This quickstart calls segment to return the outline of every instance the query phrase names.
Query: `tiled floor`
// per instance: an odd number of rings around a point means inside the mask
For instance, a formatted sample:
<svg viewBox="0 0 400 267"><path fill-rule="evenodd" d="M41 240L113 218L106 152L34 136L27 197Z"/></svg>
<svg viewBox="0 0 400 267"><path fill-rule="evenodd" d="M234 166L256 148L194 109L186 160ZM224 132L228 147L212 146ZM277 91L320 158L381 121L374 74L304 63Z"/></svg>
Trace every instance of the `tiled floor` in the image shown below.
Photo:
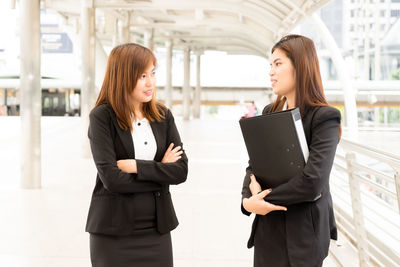
<svg viewBox="0 0 400 267"><path fill-rule="evenodd" d="M49 117L42 117L42 190L18 190L20 171L20 120L16 117L0 117L0 215L0 266L11 267L83 267L90 266L88 243L88 234L84 232L85 222L96 171L91 159L84 159L80 142L82 131L79 118ZM172 188L172 192L177 214L180 220L180 225L173 233L175 267L241 267L252 266L252 250L247 250L246 245L252 219L242 215L239 208L241 185L247 158L237 120L194 120L185 122L177 118L177 122L189 160L189 174L187 182ZM328 258L324 266L335 266L332 259Z"/></svg>

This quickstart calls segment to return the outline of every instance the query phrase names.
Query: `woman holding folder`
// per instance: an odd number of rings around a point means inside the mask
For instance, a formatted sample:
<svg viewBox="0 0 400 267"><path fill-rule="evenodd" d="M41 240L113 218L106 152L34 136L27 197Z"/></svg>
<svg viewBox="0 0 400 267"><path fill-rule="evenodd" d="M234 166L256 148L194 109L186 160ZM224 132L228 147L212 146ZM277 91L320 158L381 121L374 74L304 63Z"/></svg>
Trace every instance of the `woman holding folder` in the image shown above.
<svg viewBox="0 0 400 267"><path fill-rule="evenodd" d="M332 200L329 187L329 177L341 131L340 123L341 117L339 110L329 106L325 98L321 79L318 60L314 44L311 39L298 35L287 35L272 47L270 78L274 94L278 95L275 102L265 107L262 113L266 114L294 108L299 108L309 151L309 156L303 171L293 177L287 182L279 185L274 188L262 188L253 174L250 161L245 175L242 192L242 212L247 215L253 213L257 214L253 223L251 235L248 244L249 249L254 246L254 267L261 267L271 266L276 267L317 267L322 266L323 260L328 254L330 239L337 239L337 232L332 205ZM274 156L267 154L265 160Z"/></svg>
<svg viewBox="0 0 400 267"><path fill-rule="evenodd" d="M172 247L170 233L178 224L169 190L169 185L183 183L187 177L187 159L171 111L155 100L155 75L156 59L151 50L136 44L129 43L115 47L110 54L103 84L94 109L90 113L89 139L97 174L96 182L92 196L86 227L86 231L90 233L90 251L92 266L97 267L166 266L173 267Z"/></svg>

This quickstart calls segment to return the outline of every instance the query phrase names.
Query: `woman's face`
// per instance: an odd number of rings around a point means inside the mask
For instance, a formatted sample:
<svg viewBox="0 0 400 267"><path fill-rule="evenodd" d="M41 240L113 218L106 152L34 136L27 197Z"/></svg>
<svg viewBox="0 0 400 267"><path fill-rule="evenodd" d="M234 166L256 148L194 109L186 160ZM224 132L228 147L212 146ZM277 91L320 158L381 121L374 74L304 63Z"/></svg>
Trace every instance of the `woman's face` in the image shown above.
<svg viewBox="0 0 400 267"><path fill-rule="evenodd" d="M133 101L140 104L148 102L152 100L155 89L156 78L155 77L155 66L152 64L150 64L141 75L138 80L136 85L132 93Z"/></svg>
<svg viewBox="0 0 400 267"><path fill-rule="evenodd" d="M291 61L281 49L275 49L271 56L271 69L269 74L274 94L279 95L285 96L287 99L290 95L295 93L295 71Z"/></svg>

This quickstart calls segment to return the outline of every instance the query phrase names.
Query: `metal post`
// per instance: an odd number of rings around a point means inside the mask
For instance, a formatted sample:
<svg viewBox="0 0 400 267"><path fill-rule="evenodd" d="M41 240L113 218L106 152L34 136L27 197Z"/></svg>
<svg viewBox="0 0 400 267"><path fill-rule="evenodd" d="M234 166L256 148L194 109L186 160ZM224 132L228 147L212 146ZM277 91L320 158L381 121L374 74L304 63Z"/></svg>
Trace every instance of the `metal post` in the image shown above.
<svg viewBox="0 0 400 267"><path fill-rule="evenodd" d="M397 169L394 175L394 177L396 188L397 196L398 206L398 210L400 214L400 171L398 170Z"/></svg>
<svg viewBox="0 0 400 267"><path fill-rule="evenodd" d="M87 131L89 123L89 113L93 106L95 99L95 54L96 50L95 27L95 10L92 5L92 1L88 0L82 0L82 6L81 21L82 25L81 30L82 75L81 104L81 116L83 123L83 139L82 139L84 151L84 156L89 157L90 155L90 151L87 136Z"/></svg>
<svg viewBox="0 0 400 267"><path fill-rule="evenodd" d="M173 53L172 40L168 40L165 42L166 48L166 78L164 94L165 94L165 105L169 108L173 107L172 106L173 97L172 82L172 55Z"/></svg>
<svg viewBox="0 0 400 267"><path fill-rule="evenodd" d="M368 255L367 237L365 228L364 223L360 188L358 178L354 175L353 170L352 164L355 160L355 154L351 152L346 154L346 162L348 171L349 179L349 183L351 199L353 215L353 221L355 232L357 244L360 266L362 267L367 266L369 260Z"/></svg>
<svg viewBox="0 0 400 267"><path fill-rule="evenodd" d="M183 97L183 116L184 120L189 120L190 116L190 98L191 100L190 93L190 49L185 47L184 52L184 81L182 89Z"/></svg>
<svg viewBox="0 0 400 267"><path fill-rule="evenodd" d="M27 189L41 188L41 83L41 75L40 71L41 57L40 17L40 0L20 0L20 18L21 22L20 39L20 81L21 103L20 107L21 121L21 158L22 162L21 179L21 187Z"/></svg>
<svg viewBox="0 0 400 267"><path fill-rule="evenodd" d="M200 76L201 58L201 53L200 51L196 51L196 86L194 94L193 109L193 114L194 118L200 118L201 97L201 80Z"/></svg>

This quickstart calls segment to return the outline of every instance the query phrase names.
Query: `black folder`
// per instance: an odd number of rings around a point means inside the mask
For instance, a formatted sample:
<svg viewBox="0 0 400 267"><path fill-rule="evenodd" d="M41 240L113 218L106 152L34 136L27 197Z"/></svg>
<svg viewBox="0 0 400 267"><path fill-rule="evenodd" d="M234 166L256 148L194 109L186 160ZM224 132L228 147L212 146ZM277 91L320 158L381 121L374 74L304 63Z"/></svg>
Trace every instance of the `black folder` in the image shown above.
<svg viewBox="0 0 400 267"><path fill-rule="evenodd" d="M263 189L272 188L288 181L294 176L302 171L308 158L308 149L300 114L298 108L278 112L244 119L239 121L253 172Z"/></svg>

